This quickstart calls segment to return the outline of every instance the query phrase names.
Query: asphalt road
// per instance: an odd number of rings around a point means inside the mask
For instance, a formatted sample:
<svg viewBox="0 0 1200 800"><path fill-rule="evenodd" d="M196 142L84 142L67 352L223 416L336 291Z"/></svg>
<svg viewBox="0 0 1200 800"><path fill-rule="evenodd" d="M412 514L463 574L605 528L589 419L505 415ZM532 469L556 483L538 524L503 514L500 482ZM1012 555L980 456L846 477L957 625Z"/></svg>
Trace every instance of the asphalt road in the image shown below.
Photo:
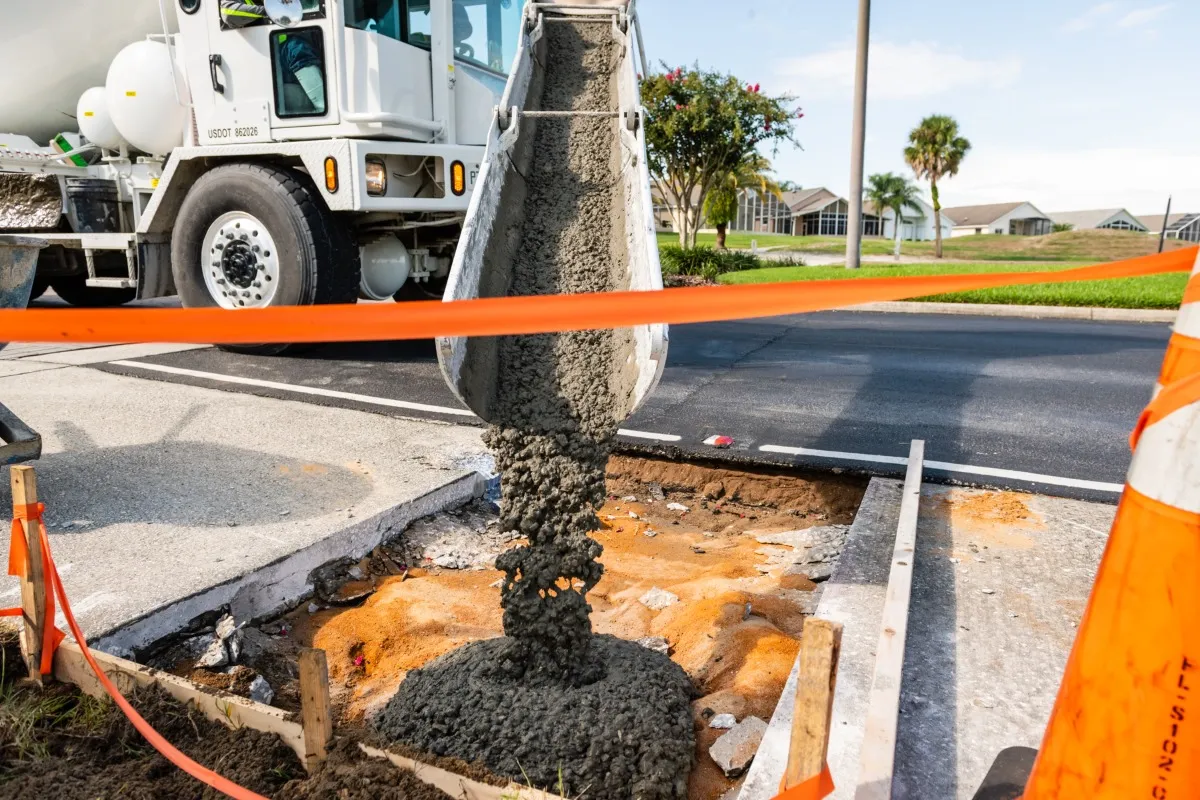
<svg viewBox="0 0 1200 800"><path fill-rule="evenodd" d="M978 485L1038 490L1069 496L1112 500L1129 464L1128 434L1152 390L1169 334L1167 325L849 312L834 312L759 320L673 327L668 365L658 390L626 427L655 437L626 437L627 442L728 458L745 458L890 475L901 474L911 439L924 439L932 478ZM326 345L301 356L266 358L197 350L99 366L117 372L403 416L429 417L459 424L477 424L443 384L430 341ZM732 436L735 445L719 452L703 442L714 434ZM151 370L165 367L194 374L170 374Z"/></svg>

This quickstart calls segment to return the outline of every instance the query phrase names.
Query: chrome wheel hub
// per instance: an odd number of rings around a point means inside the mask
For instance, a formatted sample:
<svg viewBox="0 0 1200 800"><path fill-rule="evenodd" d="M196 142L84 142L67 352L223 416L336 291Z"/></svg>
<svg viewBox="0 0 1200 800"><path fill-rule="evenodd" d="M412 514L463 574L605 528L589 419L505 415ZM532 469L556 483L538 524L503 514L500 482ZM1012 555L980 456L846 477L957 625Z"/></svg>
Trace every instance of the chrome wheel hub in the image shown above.
<svg viewBox="0 0 1200 800"><path fill-rule="evenodd" d="M211 297L220 307L229 309L260 308L270 306L277 292L280 275L279 257L275 243L266 227L251 214L239 211L223 214L210 225L203 239L202 266L205 284Z"/></svg>

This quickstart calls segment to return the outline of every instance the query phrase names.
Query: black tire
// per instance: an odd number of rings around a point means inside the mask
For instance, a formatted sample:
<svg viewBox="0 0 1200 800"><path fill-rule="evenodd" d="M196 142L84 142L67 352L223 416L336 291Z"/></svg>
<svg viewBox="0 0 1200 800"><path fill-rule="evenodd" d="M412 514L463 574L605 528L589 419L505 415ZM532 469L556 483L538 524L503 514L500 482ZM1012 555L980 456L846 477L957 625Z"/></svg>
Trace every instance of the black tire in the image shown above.
<svg viewBox="0 0 1200 800"><path fill-rule="evenodd" d="M345 226L328 211L307 175L273 165L241 163L220 166L203 175L189 190L175 222L172 239L172 267L175 284L184 307L217 307L217 301L209 292L202 273L203 238L210 225L223 214L240 211L251 214L267 228L277 247L280 272L279 283L273 305L308 305L356 302L360 279L359 252ZM298 346L284 344L224 346L234 352L275 355Z"/></svg>
<svg viewBox="0 0 1200 800"><path fill-rule="evenodd" d="M42 296L49 287L49 280L45 278L39 278L35 277L33 283L30 298L30 302L36 300Z"/></svg>
<svg viewBox="0 0 1200 800"><path fill-rule="evenodd" d="M136 299L136 288L126 288L90 287L86 285L86 276L80 275L54 277L48 284L63 301L75 307L90 308L103 308L121 306Z"/></svg>

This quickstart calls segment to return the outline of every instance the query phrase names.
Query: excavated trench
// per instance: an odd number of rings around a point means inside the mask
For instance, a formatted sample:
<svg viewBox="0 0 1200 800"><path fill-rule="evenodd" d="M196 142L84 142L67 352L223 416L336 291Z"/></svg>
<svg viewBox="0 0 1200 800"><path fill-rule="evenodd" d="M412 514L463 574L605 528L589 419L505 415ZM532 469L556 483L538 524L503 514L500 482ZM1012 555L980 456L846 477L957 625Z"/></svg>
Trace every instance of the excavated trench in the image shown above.
<svg viewBox="0 0 1200 800"><path fill-rule="evenodd" d="M506 338L499 343L499 369L491 425L485 436L502 477L501 526L528 539L528 545L504 553L495 564L506 574L501 596L505 637L469 645L409 675L376 724L386 736L435 753L481 762L503 774L524 775L538 786L562 784L569 793L600 797L683 798L693 751L689 679L668 657L621 639L593 635L587 594L602 577L601 545L588 535L598 527L596 511L605 501L605 467L619 423L615 387L631 337L628 331L585 331ZM617 121L604 116L536 119L519 247L513 264L488 264L488 270L511 271L510 295L533 295L612 291L624 267L624 218ZM618 107L614 64L619 54L608 25L560 23L547 26L546 70L541 110L612 111Z"/></svg>
<svg viewBox="0 0 1200 800"><path fill-rule="evenodd" d="M682 670L694 689L688 719L694 750L687 788L688 800L717 800L734 785L708 751L726 731L709 725L716 714L769 719L797 653L804 617L816 609L824 579L832 572L866 486L860 478L792 472L774 467L679 461L615 453L608 461L605 498L592 538L603 545L604 576L588 596L591 624L601 643L621 639ZM507 579L496 563L529 540L503 528L491 504L480 501L418 521L361 560L340 559L313 572L314 596L283 616L239 629L227 663L202 667L199 656L211 648L219 610L150 657L150 663L210 687L247 695L260 675L273 691L272 705L295 712L300 706L296 662L300 647L317 647L327 654L338 735L368 736L384 747L376 722L400 689L443 656L455 666L438 674L459 692L464 724L484 725L471 705L494 657L462 662L457 654L504 647L501 593ZM520 740L520 723L495 735L503 741L476 759L446 761L428 753L432 745L408 749L406 754L489 783L496 775L557 790L557 764L551 780L534 780L526 763L561 759L564 770L588 757L570 748L591 745L596 713L612 707L599 702L580 711L544 708L572 695L551 683L511 687L511 702L562 722L554 741ZM429 724L435 733L409 737L428 742L445 733L447 714L424 716L418 709L409 723L414 730ZM688 742L689 730L657 730L662 741ZM600 697L617 690L604 679L586 690ZM617 721L617 743L635 729ZM634 796L628 785L608 796ZM627 674L623 663L606 676ZM612 757L599 747L596 761Z"/></svg>

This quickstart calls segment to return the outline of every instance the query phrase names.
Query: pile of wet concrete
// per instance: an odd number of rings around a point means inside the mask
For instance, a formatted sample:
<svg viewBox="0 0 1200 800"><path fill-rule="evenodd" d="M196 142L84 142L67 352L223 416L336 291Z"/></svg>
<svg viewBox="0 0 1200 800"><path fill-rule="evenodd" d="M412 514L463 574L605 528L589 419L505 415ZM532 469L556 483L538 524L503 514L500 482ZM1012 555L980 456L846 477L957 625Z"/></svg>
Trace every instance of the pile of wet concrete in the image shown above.
<svg viewBox="0 0 1200 800"><path fill-rule="evenodd" d="M502 476L501 525L527 538L530 544L505 552L496 563L507 574L502 591L505 637L468 645L409 675L375 724L387 737L439 755L480 762L493 772L541 787L589 797L684 798L695 745L689 702L694 691L685 672L666 657L634 643L592 634L586 594L601 578L600 545L587 535L600 525L595 512L605 501L605 467L619 423L617 386L630 335L628 331L584 331L502 339L493 424L485 436ZM517 256L512 264L488 265L512 273L509 294L521 295L612 291L626 263L617 120L595 116L537 119ZM551 110L610 111L617 107L614 64L619 55L608 25L560 22L546 27L547 56L540 108Z"/></svg>

